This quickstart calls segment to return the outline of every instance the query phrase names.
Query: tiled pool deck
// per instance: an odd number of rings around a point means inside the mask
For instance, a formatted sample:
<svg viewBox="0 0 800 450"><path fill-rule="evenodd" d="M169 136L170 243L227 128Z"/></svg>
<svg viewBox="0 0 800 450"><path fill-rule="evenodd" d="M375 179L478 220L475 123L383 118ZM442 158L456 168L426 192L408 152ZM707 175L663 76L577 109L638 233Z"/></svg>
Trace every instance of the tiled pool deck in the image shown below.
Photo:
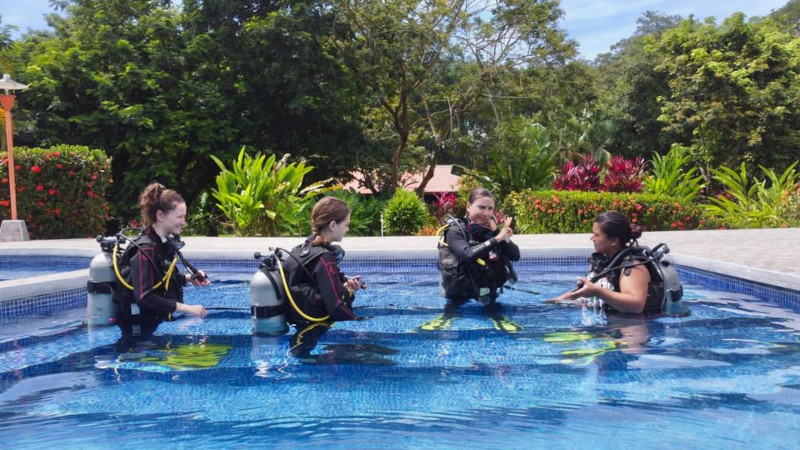
<svg viewBox="0 0 800 450"><path fill-rule="evenodd" d="M800 228L783 229L727 230L655 232L645 233L639 244L652 246L664 241L670 247L673 261L679 265L753 281L796 291L800 289L800 255ZM341 243L349 258L366 259L400 258L405 259L432 259L436 257L436 238L427 236L391 237L348 237ZM303 238L215 238L190 236L183 239L187 244L183 251L187 258L224 260L237 259L252 259L254 251L265 251L272 247L290 248L301 242ZM588 234L543 234L539 235L517 235L513 239L522 249L523 257L571 257L587 255L592 251ZM13 255L30 257L53 256L91 257L99 252L99 246L94 239L71 239L18 242L0 242L0 257ZM85 287L88 269L21 280L0 281L0 301L20 297L19 292L38 295Z"/></svg>

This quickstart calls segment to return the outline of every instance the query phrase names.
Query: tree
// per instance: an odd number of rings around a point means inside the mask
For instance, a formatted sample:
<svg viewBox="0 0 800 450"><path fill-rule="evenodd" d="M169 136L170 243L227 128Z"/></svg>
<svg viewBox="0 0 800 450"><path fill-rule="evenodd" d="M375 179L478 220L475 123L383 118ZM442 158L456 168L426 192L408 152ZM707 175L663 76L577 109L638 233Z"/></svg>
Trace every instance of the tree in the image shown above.
<svg viewBox="0 0 800 450"><path fill-rule="evenodd" d="M184 0L182 8L175 8L171 0L70 0L59 3L66 10L66 17L50 16L54 33L27 35L13 46L26 82L31 85L20 118L31 126L20 133L21 144L40 145L75 143L104 149L112 158L115 184L112 194L113 213L128 218L134 216L137 193L148 182L155 179L179 189L190 202L210 186L219 170L210 158L212 154L226 160L234 157L243 144L256 151L291 154L294 159L306 158L318 168L313 176L321 178L348 172L348 153L363 142L359 121L359 80L348 75L329 45L336 24L328 1L268 1Z"/></svg>
<svg viewBox="0 0 800 450"><path fill-rule="evenodd" d="M615 153L630 157L641 156L649 159L653 154L664 154L669 150L671 142L679 138L675 134L662 131L664 125L659 121L660 107L657 100L659 96L665 96L669 94L668 78L666 74L655 70L660 61L659 55L647 53L645 47L647 42L660 37L666 31L678 25L681 20L680 16L667 16L648 10L637 21L637 29L633 36L622 40L614 45L611 53L599 55L595 62L597 73L597 88L600 99L595 109L599 120L606 120L611 127L608 148Z"/></svg>
<svg viewBox="0 0 800 450"><path fill-rule="evenodd" d="M369 80L370 103L366 107L366 123L375 138L391 146L388 170L390 188L398 187L402 168L418 168L407 153L423 156L428 168L418 189L422 192L443 152L460 123L460 119L510 71L539 63L561 61L575 53L571 43L566 41L554 24L562 14L555 1L534 0L530 1L414 0L393 0L382 2L366 0L338 0L335 4L344 21L349 24L355 39L336 43L348 67L356 77Z"/></svg>
<svg viewBox="0 0 800 450"><path fill-rule="evenodd" d="M800 69L800 39L780 30L771 20L747 23L740 12L728 18L718 27L711 18L702 24L693 19L684 20L680 26L665 33L661 40L647 49L661 59L657 69L668 75L670 94L660 98L662 122L667 130L691 136L689 142L696 155L711 166L736 165L742 161L772 167L785 167L800 158L800 84L796 81Z"/></svg>

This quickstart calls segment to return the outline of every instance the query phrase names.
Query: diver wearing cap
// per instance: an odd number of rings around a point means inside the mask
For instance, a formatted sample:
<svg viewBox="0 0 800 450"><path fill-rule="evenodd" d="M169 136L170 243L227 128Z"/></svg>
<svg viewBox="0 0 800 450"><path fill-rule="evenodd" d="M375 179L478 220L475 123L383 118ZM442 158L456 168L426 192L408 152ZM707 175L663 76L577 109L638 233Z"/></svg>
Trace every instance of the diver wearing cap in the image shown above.
<svg viewBox="0 0 800 450"><path fill-rule="evenodd" d="M588 302L595 303L610 312L633 313L652 313L666 311L666 304L678 304L682 295L682 290L675 271L660 259L664 254L654 251L660 248L667 249L663 244L651 251L645 247L639 247L637 240L642 234L642 228L638 225L629 223L623 215L615 210L599 214L593 223L592 240L596 251L589 260L591 264L590 273L578 283L577 289L564 293L553 301L562 301L583 298Z"/></svg>
<svg viewBox="0 0 800 450"><path fill-rule="evenodd" d="M518 246L510 241L514 231L510 228L512 218L506 218L501 229L494 218L495 199L491 192L484 188L474 188L469 194L465 218L461 219L449 218L447 224L442 228L444 232L438 246L439 250L439 259L438 264L444 296L448 299L446 311L453 311L470 299L480 300L489 306L494 305L500 292L507 281L516 281L516 275L510 262L520 260L520 252Z"/></svg>
<svg viewBox="0 0 800 450"><path fill-rule="evenodd" d="M175 266L177 262L179 246L183 246L178 237L186 218L186 203L176 191L169 189L158 183L151 183L142 193L139 199L143 223L145 228L141 235L132 241L123 255L120 265L125 266L124 275L120 282L126 285L120 288L118 296L115 300L118 305L118 318L117 322L121 329L123 340L133 336L133 325L138 324L141 328L140 337L145 340L150 338L160 323L171 318L172 314L177 312L204 317L207 313L203 305L187 305L183 303L183 287L189 282L199 286L211 284L201 270L192 275L181 273ZM132 314L130 306L135 303L140 310L137 316Z"/></svg>
<svg viewBox="0 0 800 450"><path fill-rule="evenodd" d="M294 248L285 259L284 264L287 284L291 295L291 305L288 309L288 322L301 328L315 322L357 320L364 319L355 315L352 306L357 291L366 288L359 275L347 279L341 272L338 265L344 255L344 250L332 243L341 241L349 229L350 219L350 211L348 205L343 201L334 197L325 197L316 203L312 211L312 235L301 245Z"/></svg>

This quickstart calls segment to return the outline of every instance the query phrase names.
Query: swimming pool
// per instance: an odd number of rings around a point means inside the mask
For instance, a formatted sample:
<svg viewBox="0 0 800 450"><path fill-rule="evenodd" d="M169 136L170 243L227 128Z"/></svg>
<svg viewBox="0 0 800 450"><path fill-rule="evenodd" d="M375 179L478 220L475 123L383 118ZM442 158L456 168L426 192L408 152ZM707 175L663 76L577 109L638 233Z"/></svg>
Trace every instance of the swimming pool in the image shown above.
<svg viewBox="0 0 800 450"><path fill-rule="evenodd" d="M57 257L45 255L15 255L0 255L0 281L11 280L58 273L68 271L78 270L87 268L92 258L86 257Z"/></svg>
<svg viewBox="0 0 800 450"><path fill-rule="evenodd" d="M299 444L365 448L529 448L533 446L611 448L627 442L662 448L679 443L685 447L792 448L800 437L800 311L795 297L763 298L748 289L727 290L729 282L701 272L681 270L693 314L687 318L644 319L609 317L595 311L541 303L569 286L584 267L578 260L558 263L525 260L518 268L521 289L504 293L502 314L487 314L477 302L465 305L456 318L441 317L443 301L438 297L437 274L432 261L350 262L344 267L348 274L363 273L370 287L357 298L358 314L373 316L368 321L340 323L279 337L252 337L248 307L250 270L211 270L214 286L187 289L187 301L217 308L204 320L186 318L162 325L154 345L121 355L113 348L118 332L111 328L90 331L79 325L81 309L58 312L59 325L49 315L34 319L40 331L19 339L0 339L0 444L4 447L177 447L215 448L237 446L295 447Z"/></svg>

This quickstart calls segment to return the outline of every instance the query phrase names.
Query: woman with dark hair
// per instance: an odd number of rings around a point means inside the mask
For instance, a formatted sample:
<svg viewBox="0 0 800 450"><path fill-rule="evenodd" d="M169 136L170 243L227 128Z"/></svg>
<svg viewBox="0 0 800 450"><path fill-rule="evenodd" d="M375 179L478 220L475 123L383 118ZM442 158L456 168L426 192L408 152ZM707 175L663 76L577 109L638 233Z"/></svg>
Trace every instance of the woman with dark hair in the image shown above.
<svg viewBox="0 0 800 450"><path fill-rule="evenodd" d="M591 239L596 251L590 259L592 265L590 275L578 282L579 287L558 297L556 301L579 299L600 299L605 310L626 313L636 313L662 311L662 297L652 290L651 275L646 263L637 264L636 252L627 252L626 249L639 247L637 240L642 234L642 227L632 224L620 213L616 211L600 213L594 221ZM593 283L590 276L599 274L608 269L613 269L605 276ZM608 266L623 251L629 254L615 264L616 269Z"/></svg>
<svg viewBox="0 0 800 450"><path fill-rule="evenodd" d="M509 279L516 281L516 276L511 265L511 261L518 261L520 257L519 247L509 239L514 235L511 227L512 217L507 217L501 227L495 220L495 199L491 192L484 188L470 190L465 219L449 219L442 238L439 243L439 266L444 296L449 300L445 311L452 311L470 299L477 299L489 305L494 305L499 291Z"/></svg>
<svg viewBox="0 0 800 450"><path fill-rule="evenodd" d="M359 275L348 279L340 272L338 264L343 256L342 248L332 244L342 240L349 229L350 219L350 209L344 201L334 197L324 197L316 203L312 211L312 235L301 245L293 249L285 260L288 287L291 295L288 316L289 322L301 328L311 323L331 321L360 320L351 309L357 291L366 288Z"/></svg>
<svg viewBox="0 0 800 450"><path fill-rule="evenodd" d="M183 303L183 287L190 282L195 285L206 285L210 284L204 272L200 271L193 275L181 273L175 266L180 232L186 220L186 203L176 191L169 189L158 183L150 183L140 195L139 200L144 231L129 247L134 253L126 252L122 262L131 269L126 278L133 288L133 300L140 310L138 320L130 314L129 305L124 305L118 321L124 337L132 335L132 327L137 321L141 328L141 339L149 339L163 320L171 320L172 313L178 312L198 316L204 316L208 313L202 305L187 305Z"/></svg>

